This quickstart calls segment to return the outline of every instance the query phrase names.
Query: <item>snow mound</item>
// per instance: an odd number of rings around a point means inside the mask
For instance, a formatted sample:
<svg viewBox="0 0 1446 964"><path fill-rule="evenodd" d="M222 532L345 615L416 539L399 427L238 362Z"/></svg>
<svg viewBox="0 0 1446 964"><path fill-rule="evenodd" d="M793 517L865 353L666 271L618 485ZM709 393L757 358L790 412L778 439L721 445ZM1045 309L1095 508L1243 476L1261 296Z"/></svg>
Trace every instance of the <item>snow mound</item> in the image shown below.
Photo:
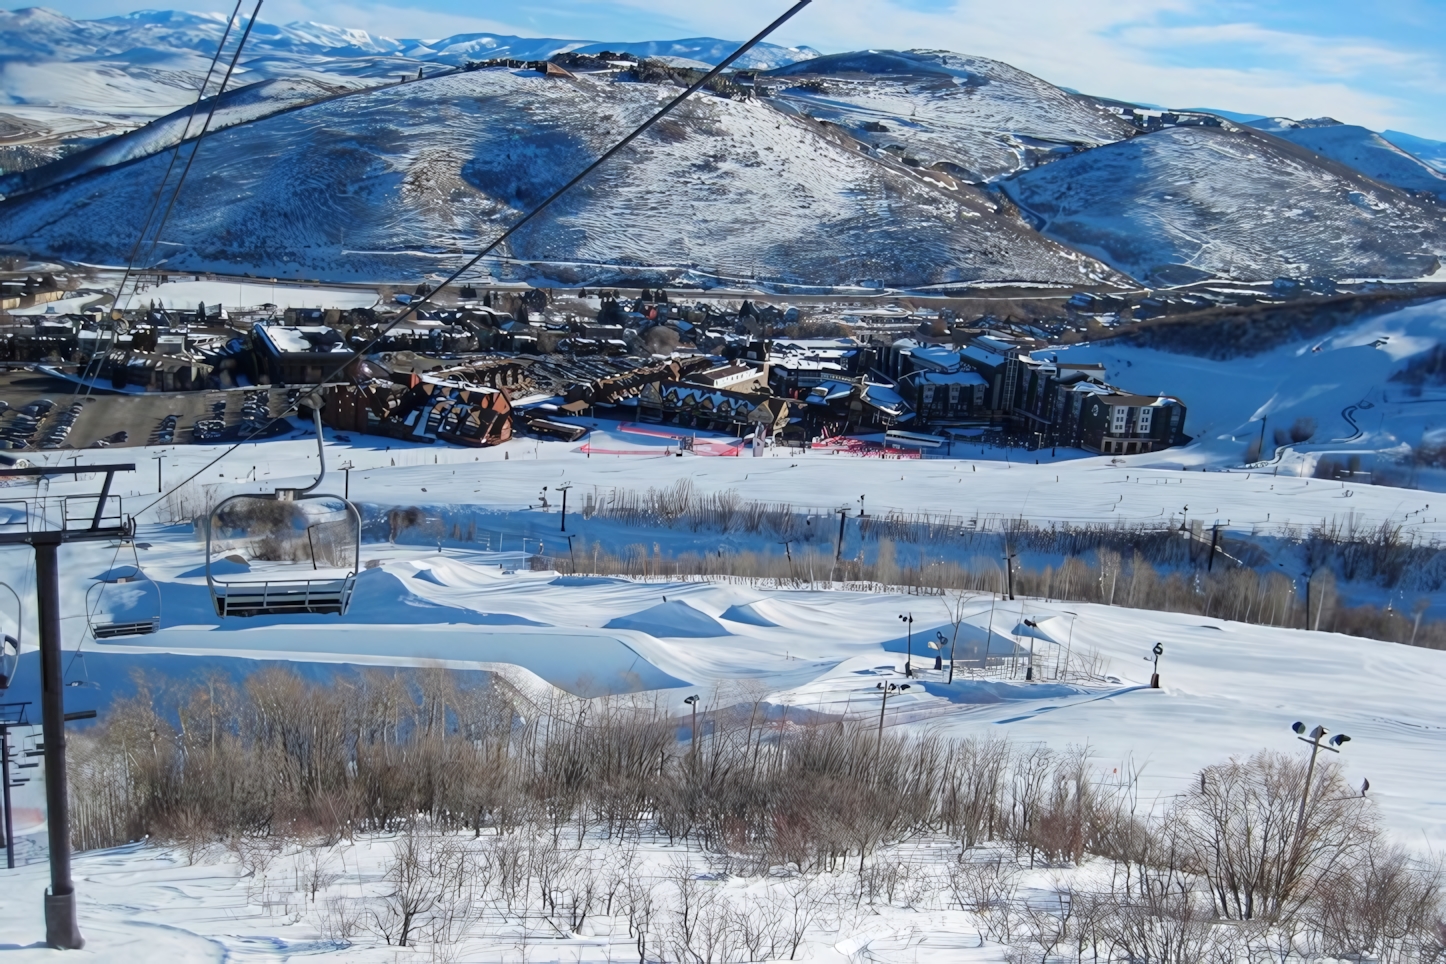
<svg viewBox="0 0 1446 964"><path fill-rule="evenodd" d="M1031 701L1090 695L1090 691L1071 684L1043 682L1020 682L997 680L956 680L952 685L928 681L916 683L930 695L943 698L954 704L982 705L1018 701Z"/></svg>
<svg viewBox="0 0 1446 964"><path fill-rule="evenodd" d="M213 560L210 569L213 576L222 576L246 574L250 572L250 567L245 561L237 558L226 557ZM180 573L181 578L204 578L206 574L206 568L204 564Z"/></svg>
<svg viewBox="0 0 1446 964"><path fill-rule="evenodd" d="M722 613L720 618L734 622L755 626L766 627L777 627L779 624L769 619L758 611L753 603L731 606Z"/></svg>
<svg viewBox="0 0 1446 964"><path fill-rule="evenodd" d="M675 600L662 603L628 616L617 617L605 624L604 628L636 630L659 638L713 638L733 635L716 620L682 601Z"/></svg>

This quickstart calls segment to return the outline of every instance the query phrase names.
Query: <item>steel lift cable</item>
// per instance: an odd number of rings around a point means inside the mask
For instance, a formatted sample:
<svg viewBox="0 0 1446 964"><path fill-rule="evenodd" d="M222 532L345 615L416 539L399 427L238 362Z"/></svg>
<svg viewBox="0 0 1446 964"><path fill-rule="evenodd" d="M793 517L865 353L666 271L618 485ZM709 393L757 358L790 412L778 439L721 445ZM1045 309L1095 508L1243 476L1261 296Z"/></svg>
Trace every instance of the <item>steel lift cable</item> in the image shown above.
<svg viewBox="0 0 1446 964"><path fill-rule="evenodd" d="M191 109L184 128L173 150L164 173L157 186L139 232L128 256L126 268L111 304L112 318L119 307L126 284L134 268L136 258L158 208L167 183L197 114L238 14L242 0L236 0L236 4L226 26ZM89 378L91 364L96 363L97 375L99 371L99 361L105 357L99 346L80 375L80 381L70 397L72 405ZM113 331L110 345L113 347L116 336Z"/></svg>

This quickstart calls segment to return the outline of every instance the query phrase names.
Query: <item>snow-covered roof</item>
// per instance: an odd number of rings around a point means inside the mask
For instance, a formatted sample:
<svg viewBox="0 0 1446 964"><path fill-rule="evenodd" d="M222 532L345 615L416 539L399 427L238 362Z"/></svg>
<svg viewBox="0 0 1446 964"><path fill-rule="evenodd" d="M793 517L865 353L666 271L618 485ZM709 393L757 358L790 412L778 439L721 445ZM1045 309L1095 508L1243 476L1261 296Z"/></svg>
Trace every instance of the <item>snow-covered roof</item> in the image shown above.
<svg viewBox="0 0 1446 964"><path fill-rule="evenodd" d="M976 372L967 370L951 372L934 372L928 371L915 373L910 379L918 384L944 385L986 386L988 381Z"/></svg>
<svg viewBox="0 0 1446 964"><path fill-rule="evenodd" d="M348 350L339 333L327 326L276 326L259 326L254 329L255 333L269 344L278 353L301 353L320 352L343 353ZM324 343L334 338L331 344Z"/></svg>
<svg viewBox="0 0 1446 964"><path fill-rule="evenodd" d="M910 406L892 387L876 384L866 384L862 399L869 404L890 415L898 417L910 411Z"/></svg>
<svg viewBox="0 0 1446 964"><path fill-rule="evenodd" d="M939 345L930 344L917 346L908 349L908 354L918 365L935 369L939 371L950 371L957 370L960 364L960 356L958 351L950 347Z"/></svg>

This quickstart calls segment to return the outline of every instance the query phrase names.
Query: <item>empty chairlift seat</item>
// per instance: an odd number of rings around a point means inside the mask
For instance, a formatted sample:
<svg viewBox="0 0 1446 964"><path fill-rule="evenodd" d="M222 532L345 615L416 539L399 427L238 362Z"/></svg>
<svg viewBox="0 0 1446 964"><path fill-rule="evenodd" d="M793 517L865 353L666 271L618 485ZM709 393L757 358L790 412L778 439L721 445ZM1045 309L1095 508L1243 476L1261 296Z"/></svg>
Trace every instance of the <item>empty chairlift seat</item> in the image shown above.
<svg viewBox="0 0 1446 964"><path fill-rule="evenodd" d="M233 496L219 504L208 518L206 577L216 612L221 617L303 613L344 614L349 606L359 567L361 520L356 508L343 498L329 495L307 495L298 490L282 490L273 494Z"/></svg>

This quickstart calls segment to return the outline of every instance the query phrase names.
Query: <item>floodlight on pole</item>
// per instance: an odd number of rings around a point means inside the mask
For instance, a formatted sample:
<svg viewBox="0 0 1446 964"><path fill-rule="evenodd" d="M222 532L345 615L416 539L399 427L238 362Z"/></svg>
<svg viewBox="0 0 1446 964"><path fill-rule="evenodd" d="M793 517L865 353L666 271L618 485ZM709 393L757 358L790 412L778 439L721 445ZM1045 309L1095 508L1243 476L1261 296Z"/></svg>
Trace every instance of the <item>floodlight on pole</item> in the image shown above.
<svg viewBox="0 0 1446 964"><path fill-rule="evenodd" d="M912 647L912 624L915 618L910 614L901 614L897 617L907 625L906 648L906 658L905 673L906 677L913 677L911 661Z"/></svg>
<svg viewBox="0 0 1446 964"><path fill-rule="evenodd" d="M1037 622L1030 619L1024 619L1023 624L1029 629L1034 631L1029 633L1030 643L1030 647L1025 679L1027 681L1033 681L1034 663L1034 650L1038 627Z"/></svg>
<svg viewBox="0 0 1446 964"><path fill-rule="evenodd" d="M1148 661L1153 660L1154 667L1152 673L1150 688L1160 689L1158 667L1158 662L1164 651L1162 643L1157 641L1153 646L1151 651L1152 655L1143 658Z"/></svg>
<svg viewBox="0 0 1446 964"><path fill-rule="evenodd" d="M1291 727L1299 740L1312 746L1307 772L1302 791L1302 795L1292 848L1291 865L1293 869L1299 860L1303 839L1309 794L1318 753L1322 748L1338 754L1341 746L1350 741L1350 737L1342 733L1336 734L1323 744L1322 740L1328 732L1322 725L1316 725L1307 735L1304 722L1296 721ZM1362 797L1370 784L1365 783L1362 789Z"/></svg>
<svg viewBox="0 0 1446 964"><path fill-rule="evenodd" d="M696 752L697 740L697 708L700 698L696 693L685 698L684 702L692 708L692 720L690 746L690 756Z"/></svg>
<svg viewBox="0 0 1446 964"><path fill-rule="evenodd" d="M906 683L901 684L881 681L876 684L876 689L881 690L882 698L876 747L876 755L881 752L882 735L886 709L889 696L910 689L910 684Z"/></svg>

